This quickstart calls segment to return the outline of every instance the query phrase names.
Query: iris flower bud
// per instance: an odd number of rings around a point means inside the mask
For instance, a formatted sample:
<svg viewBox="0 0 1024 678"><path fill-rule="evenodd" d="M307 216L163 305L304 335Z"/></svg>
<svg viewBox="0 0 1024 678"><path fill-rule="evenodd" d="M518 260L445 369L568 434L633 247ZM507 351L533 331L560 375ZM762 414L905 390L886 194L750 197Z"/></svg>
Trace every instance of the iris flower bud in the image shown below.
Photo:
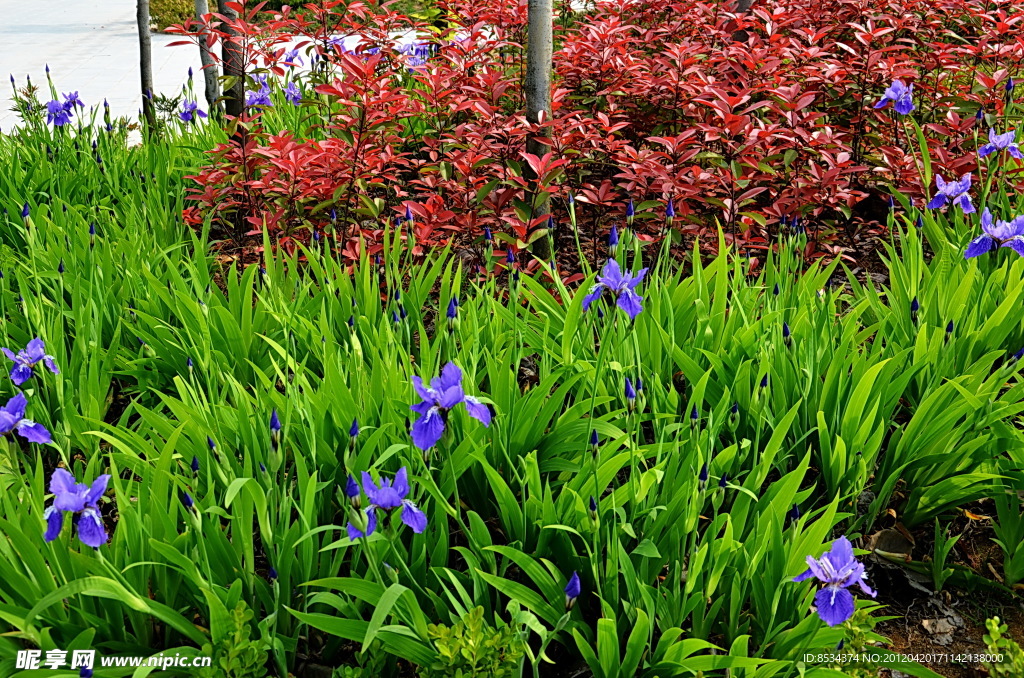
<svg viewBox="0 0 1024 678"><path fill-rule="evenodd" d="M361 508L361 498L360 489L354 477L350 474L347 479L344 492L351 506L358 512Z"/></svg>
<svg viewBox="0 0 1024 678"><path fill-rule="evenodd" d="M581 586L578 574L574 571L564 590L565 596L565 608L567 612L572 609L581 591Z"/></svg>

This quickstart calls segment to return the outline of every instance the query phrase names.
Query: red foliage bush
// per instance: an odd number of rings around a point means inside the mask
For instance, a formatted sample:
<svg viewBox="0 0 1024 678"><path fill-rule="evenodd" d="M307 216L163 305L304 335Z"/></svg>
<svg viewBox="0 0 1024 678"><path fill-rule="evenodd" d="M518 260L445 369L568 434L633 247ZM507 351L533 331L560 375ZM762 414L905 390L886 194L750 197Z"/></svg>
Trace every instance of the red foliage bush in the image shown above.
<svg viewBox="0 0 1024 678"><path fill-rule="evenodd" d="M817 241L860 223L866 198L894 186L920 200L929 189L920 185L916 141L893 110L872 108L894 78L915 83L915 118L923 128L936 172L959 175L976 167L977 134L988 130L975 116L980 107L995 125L1012 98L1005 86L1020 72L1024 51L1023 13L1012 0L759 0L748 15L735 15L727 3L693 0L652 3L633 0L604 0L585 16L557 16L553 109L540 130L531 130L522 113L526 0L440 0L447 16L459 18L432 38L437 53L416 69L387 36L402 28L426 32L427 26L368 3L334 1L306 6L313 16L249 14L236 25L251 65L283 75L281 42L297 36L319 66L309 75L303 122L292 130L269 131L283 120L275 111L257 111L240 123L248 132L211 152L211 164L198 174L188 219L195 224L207 215L291 238L297 230L338 227L348 256L358 256L360 241L376 252L386 220L410 211L417 248L445 243L455 234L479 237L485 226L524 247L539 225L526 198L525 164L530 164L540 177L541 190L554 198L556 221L566 222L566 198L575 195L581 229L596 232L622 217L628 197L638 205L633 230L653 237L662 230L665 201L673 200L679 223L697 230L719 223L736 239L760 247L787 216L799 215ZM552 152L543 158L525 155L525 138L532 131L545 134ZM344 53L329 43L331 35L362 35L359 54ZM180 31L225 40L210 16L206 25Z"/></svg>

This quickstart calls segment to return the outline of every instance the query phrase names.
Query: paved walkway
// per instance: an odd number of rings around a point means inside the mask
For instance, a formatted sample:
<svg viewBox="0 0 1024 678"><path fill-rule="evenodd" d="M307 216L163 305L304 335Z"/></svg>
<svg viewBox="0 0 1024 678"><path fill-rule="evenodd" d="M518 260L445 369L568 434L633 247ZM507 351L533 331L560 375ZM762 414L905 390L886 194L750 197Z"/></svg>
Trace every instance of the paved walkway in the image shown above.
<svg viewBox="0 0 1024 678"><path fill-rule="evenodd" d="M38 96L45 102L49 97L44 68L49 64L54 85L60 93L76 91L86 106L101 106L104 98L109 101L112 115L136 118L141 107L141 91L139 71L139 47L135 16L136 0L0 0L0 130L7 130L18 122L11 110L11 89L6 74L12 74L20 89L29 75L42 90ZM201 99L202 87L198 47L190 46L167 47L180 37L152 34L154 88L158 94L177 95L186 81L189 66L197 72L196 87Z"/></svg>

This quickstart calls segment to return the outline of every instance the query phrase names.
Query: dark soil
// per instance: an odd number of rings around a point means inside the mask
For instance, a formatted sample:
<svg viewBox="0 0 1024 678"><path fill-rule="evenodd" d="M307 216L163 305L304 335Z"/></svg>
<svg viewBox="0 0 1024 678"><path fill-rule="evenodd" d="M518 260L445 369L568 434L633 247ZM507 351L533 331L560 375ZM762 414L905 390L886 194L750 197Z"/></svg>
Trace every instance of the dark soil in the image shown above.
<svg viewBox="0 0 1024 678"><path fill-rule="evenodd" d="M1009 627L1006 635L1024 645L1024 585L1008 588L1002 580L1002 550L992 540L993 534L986 512L991 510L991 504L984 500L962 511L948 523L950 536L961 536L947 557L946 566L960 569L966 576L951 578L941 592L934 592L930 575L913 574L909 569L874 555L867 558L872 564L870 575L879 592L877 601L886 605L885 614L899 617L879 624L875 631L891 640L888 648L907 655L932 655L938 661L921 663L946 678L979 678L989 675L980 662L955 661L953 655L984 655L989 652L983 639L986 619L996 616ZM914 544L911 554L912 561L930 567L934 544L933 526L927 525L911 534ZM942 633L942 622L951 622Z"/></svg>

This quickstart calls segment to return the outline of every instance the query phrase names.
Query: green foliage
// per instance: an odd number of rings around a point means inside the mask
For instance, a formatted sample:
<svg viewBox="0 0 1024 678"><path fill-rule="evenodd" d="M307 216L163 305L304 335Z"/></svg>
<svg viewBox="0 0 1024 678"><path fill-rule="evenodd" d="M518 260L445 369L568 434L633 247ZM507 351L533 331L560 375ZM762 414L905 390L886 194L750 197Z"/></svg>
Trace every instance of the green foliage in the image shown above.
<svg viewBox="0 0 1024 678"><path fill-rule="evenodd" d="M195 17L195 6L193 0L150 0L150 12L151 20L158 30L163 30L172 25L180 25ZM210 11L216 11L216 0L212 0Z"/></svg>
<svg viewBox="0 0 1024 678"><path fill-rule="evenodd" d="M200 669L199 678L261 678L267 675L267 652L270 646L264 638L251 639L253 612L242 600L230 613L229 628L224 630L222 639L216 645L206 644L202 648L204 656L212 657L211 667Z"/></svg>
<svg viewBox="0 0 1024 678"><path fill-rule="evenodd" d="M1009 489L995 495L996 516L992 526L996 537L994 541L1001 547L1003 554L1003 575L1008 586L1024 581L1024 499L1020 490Z"/></svg>
<svg viewBox="0 0 1024 678"><path fill-rule="evenodd" d="M933 580L936 591L942 590L946 581L955 571L951 568L946 568L946 562L949 553L959 539L960 535L951 538L941 526L936 518L934 536L934 551L932 563L932 572Z"/></svg>
<svg viewBox="0 0 1024 678"><path fill-rule="evenodd" d="M293 672L311 653L331 657L355 650L360 665L348 674L392 675L414 663L426 676L486 673L500 660L537 675L551 658L569 656L598 676L675 675L796 676L805 653L828 652L839 643L874 642L875 605L862 599L853 626L828 628L811 612L815 586L791 581L841 533L856 541L890 508L910 528L938 521L942 554L949 513L979 498L994 497L1007 579L1020 574L1020 469L1024 467L1020 365L1009 358L1024 342L1024 261L1006 249L980 262L961 257L973 227L929 212L921 232L897 216L883 257L888 280L868 285L835 263L803 266L804 235L780 243L753 277L722 241L719 255L681 263L625 234L617 256L622 267L651 268L641 287L645 309L634 322L605 301L603 317L581 307L595 274L571 288L543 269L508 282L469 271L451 251L414 255L415 241L389 240L378 265L366 254L352 267L326 244L285 250L266 238L258 264L245 266L214 244L217 234L182 229L185 179L225 135L211 126L170 126L164 137L129 146L124 126L85 123L74 136L31 119L12 136L0 136L0 345L17 348L39 335L61 368L59 376L43 371L26 384L30 417L53 431L54 444L39 447L6 437L0 455L0 616L13 631L0 639L0 674L11 673L17 648L93 647L109 653L144 654L173 647L210 648L221 672ZM99 551L83 547L69 527L54 543L42 544L48 478L58 464L84 479L112 473L111 490L100 504L112 537ZM429 379L450 359L460 365L466 390L494 408L488 429L457 408L447 414L445 437L426 456L408 436L413 374ZM376 534L352 542L345 528L353 512L341 483L363 471L389 478L402 466L410 472L410 497L430 518L422 535L383 511ZM562 589L575 570L584 591L567 612ZM644 381L635 404L622 396L625 377ZM459 298L458 323L437 322L454 296ZM284 427L273 444L267 420L276 409ZM0 381L0 403L16 393L7 379ZM948 574L942 558L936 558L937 581Z"/></svg>
<svg viewBox="0 0 1024 678"><path fill-rule="evenodd" d="M1001 678L1015 678L1024 675L1024 649L1015 641L1006 635L1008 628L1006 624L1001 623L999 617L993 617L986 621L987 634L983 636L989 655L998 659L997 661L987 661L982 664L991 676Z"/></svg>
<svg viewBox="0 0 1024 678"><path fill-rule="evenodd" d="M428 626L428 636L437 651L437 659L428 666L421 667L419 675L423 678L467 678L471 676L486 676L496 678L509 678L519 675L519 664L523 657L522 641L517 633L507 625L495 630L484 622L484 607L475 607L451 627L441 624Z"/></svg>

